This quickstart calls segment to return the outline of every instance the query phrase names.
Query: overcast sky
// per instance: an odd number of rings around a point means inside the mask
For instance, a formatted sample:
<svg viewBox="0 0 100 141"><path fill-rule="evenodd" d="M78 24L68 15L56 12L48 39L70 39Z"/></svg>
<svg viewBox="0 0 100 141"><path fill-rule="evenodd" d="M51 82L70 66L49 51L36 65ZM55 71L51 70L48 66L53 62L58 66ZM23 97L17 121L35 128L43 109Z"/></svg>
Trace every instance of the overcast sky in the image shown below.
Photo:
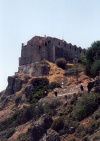
<svg viewBox="0 0 100 141"><path fill-rule="evenodd" d="M50 36L62 39L63 37L68 43L72 43L74 45L81 46L82 48L86 48L90 46L94 41L99 40L100 40L100 0L0 0L0 91L6 88L7 84L7 80L8 76L10 76L14 75L14 73L18 71L19 62L18 61L19 56L20 58L21 52L21 43L25 43L29 40L35 35L42 36L47 35L45 36Z"/></svg>

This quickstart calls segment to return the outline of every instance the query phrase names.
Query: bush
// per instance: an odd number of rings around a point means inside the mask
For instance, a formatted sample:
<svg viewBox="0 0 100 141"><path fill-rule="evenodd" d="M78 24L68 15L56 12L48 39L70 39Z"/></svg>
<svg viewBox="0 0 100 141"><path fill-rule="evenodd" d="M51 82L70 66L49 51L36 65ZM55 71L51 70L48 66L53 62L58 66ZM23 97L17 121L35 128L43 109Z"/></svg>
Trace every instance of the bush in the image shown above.
<svg viewBox="0 0 100 141"><path fill-rule="evenodd" d="M49 86L49 80L46 78L36 78L34 79L33 79L32 83L33 87L33 91L32 94L29 94L28 97L27 96L29 102L32 103L36 103L37 101L45 96L46 96L47 93L44 92L47 91L47 90Z"/></svg>
<svg viewBox="0 0 100 141"><path fill-rule="evenodd" d="M86 137L87 131L87 130L85 126L81 125L76 129L75 136L76 136L80 138L84 137L85 135Z"/></svg>
<svg viewBox="0 0 100 141"><path fill-rule="evenodd" d="M97 128L98 129L100 126L100 122L98 121L92 121L88 127L87 126L87 130L88 134L93 134Z"/></svg>
<svg viewBox="0 0 100 141"><path fill-rule="evenodd" d="M64 130L65 130L67 134L73 134L78 126L79 126L79 122L72 120L74 119L69 118L65 120L64 126Z"/></svg>
<svg viewBox="0 0 100 141"><path fill-rule="evenodd" d="M99 107L92 116L93 121L94 120L98 120L100 117L100 107Z"/></svg>
<svg viewBox="0 0 100 141"><path fill-rule="evenodd" d="M62 129L63 129L64 125L64 120L61 118L56 119L53 123L52 122L51 128L58 132Z"/></svg>
<svg viewBox="0 0 100 141"><path fill-rule="evenodd" d="M49 89L53 90L53 89L57 88L61 88L61 85L59 83L55 82L51 82L50 86L49 84Z"/></svg>
<svg viewBox="0 0 100 141"><path fill-rule="evenodd" d="M6 130L0 134L0 139L3 139L3 141L9 138L14 134L15 130L15 128L11 128L7 130Z"/></svg>
<svg viewBox="0 0 100 141"><path fill-rule="evenodd" d="M56 61L56 65L61 68L64 69L66 68L66 60L63 58L58 58Z"/></svg>
<svg viewBox="0 0 100 141"><path fill-rule="evenodd" d="M70 114L73 110L73 105L67 105L67 106L61 113L61 115L66 115Z"/></svg>
<svg viewBox="0 0 100 141"><path fill-rule="evenodd" d="M95 60L91 68L91 70L90 70L92 75L94 76L99 75L100 67L100 60Z"/></svg>
<svg viewBox="0 0 100 141"><path fill-rule="evenodd" d="M38 118L43 114L43 110L42 110L38 108L37 109L35 104L33 104L28 107L26 107L21 110L15 112L12 117L9 118L4 120L5 121L0 122L0 131L4 131L3 130L18 126L19 125L23 124L32 119L36 120Z"/></svg>
<svg viewBox="0 0 100 141"><path fill-rule="evenodd" d="M98 93L91 93L82 97L81 98L77 103L74 111L73 112L73 117L78 120L80 120L78 121L82 120L93 113L98 107L100 103L100 94Z"/></svg>
<svg viewBox="0 0 100 141"><path fill-rule="evenodd" d="M44 112L42 113L50 114L48 115L52 115L56 114L57 110L56 112L57 107L61 105L61 102L58 100L54 100L50 102L51 103L47 102L42 104L43 105L39 104L38 103L39 109L40 109Z"/></svg>
<svg viewBox="0 0 100 141"><path fill-rule="evenodd" d="M88 49L86 53L87 64L86 67L86 73L89 75L93 75L94 76L98 75L98 68L100 71L100 62L99 64L100 56L100 41L95 41L97 42L92 43L90 47Z"/></svg>
<svg viewBox="0 0 100 141"><path fill-rule="evenodd" d="M84 65L86 65L87 61L86 56L82 56L78 61L80 63Z"/></svg>

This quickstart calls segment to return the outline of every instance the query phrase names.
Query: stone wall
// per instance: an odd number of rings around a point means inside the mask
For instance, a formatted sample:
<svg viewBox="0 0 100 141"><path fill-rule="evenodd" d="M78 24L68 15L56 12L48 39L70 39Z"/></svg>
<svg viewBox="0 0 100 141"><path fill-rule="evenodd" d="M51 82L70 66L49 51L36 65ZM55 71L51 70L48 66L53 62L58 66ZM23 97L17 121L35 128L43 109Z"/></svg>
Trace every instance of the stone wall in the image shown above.
<svg viewBox="0 0 100 141"><path fill-rule="evenodd" d="M20 66L19 65L18 72L19 73L29 74L31 76L47 76L49 74L50 68L49 64L45 63L47 62L42 61L42 62L33 63Z"/></svg>
<svg viewBox="0 0 100 141"><path fill-rule="evenodd" d="M19 59L19 66L20 66L33 63L42 61L42 60L46 59L52 62L56 62L54 61L58 58L64 58L68 61L72 60L76 57L78 58L86 53L86 50L81 48L82 47L78 47L75 45L69 44L66 42L62 40L56 38L48 37L42 37L36 36L34 37L26 43L28 44L26 45L22 44L21 57Z"/></svg>

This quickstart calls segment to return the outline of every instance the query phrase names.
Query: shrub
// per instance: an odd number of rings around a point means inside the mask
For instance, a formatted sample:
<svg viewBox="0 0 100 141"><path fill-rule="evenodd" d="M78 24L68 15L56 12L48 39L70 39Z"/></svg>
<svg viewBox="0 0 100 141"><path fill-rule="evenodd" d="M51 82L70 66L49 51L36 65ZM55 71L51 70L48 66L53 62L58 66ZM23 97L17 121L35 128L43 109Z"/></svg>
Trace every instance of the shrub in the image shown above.
<svg viewBox="0 0 100 141"><path fill-rule="evenodd" d="M81 125L76 129L75 136L76 136L81 138L85 136L86 136L87 132L87 130L85 126Z"/></svg>
<svg viewBox="0 0 100 141"><path fill-rule="evenodd" d="M87 61L86 56L82 56L78 61L80 63L84 65L86 65Z"/></svg>
<svg viewBox="0 0 100 141"><path fill-rule="evenodd" d="M92 75L94 76L99 75L100 67L100 60L95 60L91 68L91 70L90 70Z"/></svg>
<svg viewBox="0 0 100 141"><path fill-rule="evenodd" d="M15 130L14 128L10 128L6 133L6 135L5 135L7 139L9 138L14 134Z"/></svg>
<svg viewBox="0 0 100 141"><path fill-rule="evenodd" d="M56 61L56 65L61 68L64 69L66 68L66 60L63 58L58 58Z"/></svg>
<svg viewBox="0 0 100 141"><path fill-rule="evenodd" d="M93 75L94 76L98 75L98 68L100 71L100 60L99 62L100 58L100 41L95 41L97 42L92 43L90 47L88 49L86 53L87 62L86 69L86 73L89 75Z"/></svg>
<svg viewBox="0 0 100 141"><path fill-rule="evenodd" d="M61 118L56 119L53 123L52 122L51 128L58 132L62 129L63 129L64 125L64 120Z"/></svg>
<svg viewBox="0 0 100 141"><path fill-rule="evenodd" d="M67 106L61 113L61 115L66 115L70 114L73 110L73 105L67 105Z"/></svg>
<svg viewBox="0 0 100 141"><path fill-rule="evenodd" d="M87 126L87 130L88 134L93 134L97 128L98 129L100 126L100 122L98 121L92 121L88 127Z"/></svg>
<svg viewBox="0 0 100 141"><path fill-rule="evenodd" d="M81 98L77 103L74 111L73 112L73 117L78 120L80 120L78 121L82 120L93 113L98 107L100 103L100 94L98 93L89 93L89 94L82 97Z"/></svg>
<svg viewBox="0 0 100 141"><path fill-rule="evenodd" d="M7 130L6 130L0 134L0 139L3 139L3 141L9 138L14 134L15 130L15 128L11 128Z"/></svg>
<svg viewBox="0 0 100 141"><path fill-rule="evenodd" d="M47 91L49 84L49 80L46 78L36 78L34 79L33 79L32 83L33 87L33 91L32 94L29 94L28 97L27 96L29 102L32 103L36 103L37 101L45 96L46 96L47 93L44 92Z"/></svg>
<svg viewBox="0 0 100 141"><path fill-rule="evenodd" d="M48 115L52 115L56 114L57 110L56 112L57 107L61 105L61 102L58 100L54 100L50 102L51 103L47 102L42 104L43 105L39 104L38 103L39 109L40 109L44 112L42 113L50 114Z"/></svg>
<svg viewBox="0 0 100 141"><path fill-rule="evenodd" d="M33 104L28 107L26 107L21 110L15 112L12 117L9 118L4 120L5 121L0 122L0 131L4 131L3 130L18 126L18 125L23 124L32 119L34 119L34 120L40 117L43 113L44 112L40 109L39 108L37 109L35 104Z"/></svg>
<svg viewBox="0 0 100 141"><path fill-rule="evenodd" d="M100 118L100 107L99 107L92 116L92 119L97 120Z"/></svg>
<svg viewBox="0 0 100 141"><path fill-rule="evenodd" d="M74 119L69 118L67 119L66 120L64 124L64 130L65 130L67 134L73 134L78 126L79 126L79 122L72 120Z"/></svg>
<svg viewBox="0 0 100 141"><path fill-rule="evenodd" d="M49 89L53 90L53 89L57 88L61 88L61 85L59 83L55 82L51 82L50 86L49 84Z"/></svg>

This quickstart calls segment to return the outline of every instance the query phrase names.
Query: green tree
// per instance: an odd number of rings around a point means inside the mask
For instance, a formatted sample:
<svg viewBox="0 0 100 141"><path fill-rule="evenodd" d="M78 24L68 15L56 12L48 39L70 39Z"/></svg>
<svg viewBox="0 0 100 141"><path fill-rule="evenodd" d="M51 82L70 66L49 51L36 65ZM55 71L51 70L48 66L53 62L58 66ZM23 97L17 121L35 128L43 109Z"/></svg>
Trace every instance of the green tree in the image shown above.
<svg viewBox="0 0 100 141"><path fill-rule="evenodd" d="M95 43L94 41L88 49L86 55L87 61L86 68L86 72L88 75L92 75L95 76L99 74L100 68L100 63L98 62L100 59L100 41L95 41Z"/></svg>

